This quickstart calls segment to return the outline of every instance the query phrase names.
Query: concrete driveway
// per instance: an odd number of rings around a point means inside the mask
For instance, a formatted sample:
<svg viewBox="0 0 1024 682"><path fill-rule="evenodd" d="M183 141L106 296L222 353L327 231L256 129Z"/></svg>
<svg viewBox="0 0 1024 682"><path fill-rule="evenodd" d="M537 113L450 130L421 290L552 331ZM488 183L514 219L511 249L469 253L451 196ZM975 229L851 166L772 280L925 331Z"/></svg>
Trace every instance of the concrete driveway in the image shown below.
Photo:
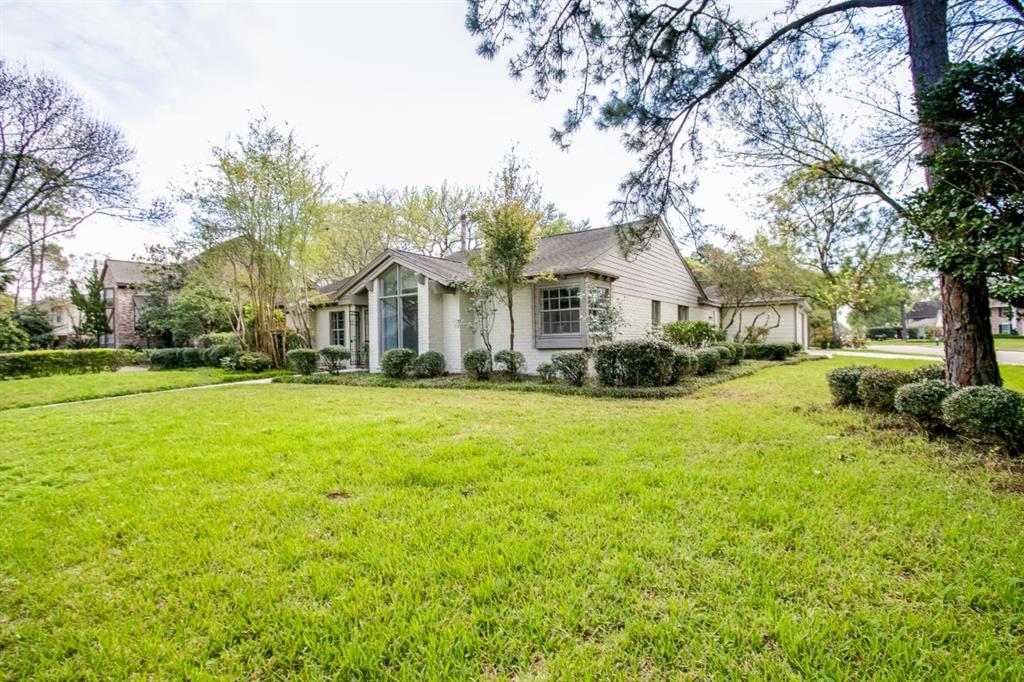
<svg viewBox="0 0 1024 682"><path fill-rule="evenodd" d="M922 344L868 344L864 349L880 353L903 354L941 358L944 354L942 345ZM997 361L1003 365L1024 365L1024 351L1010 350L997 350Z"/></svg>

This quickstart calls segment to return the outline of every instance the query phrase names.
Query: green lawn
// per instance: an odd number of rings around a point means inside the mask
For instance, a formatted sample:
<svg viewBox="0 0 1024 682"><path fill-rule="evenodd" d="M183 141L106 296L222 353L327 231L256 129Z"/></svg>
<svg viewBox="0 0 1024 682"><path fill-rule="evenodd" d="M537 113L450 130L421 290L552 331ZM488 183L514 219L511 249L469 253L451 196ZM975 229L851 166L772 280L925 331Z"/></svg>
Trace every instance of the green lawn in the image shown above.
<svg viewBox="0 0 1024 682"><path fill-rule="evenodd" d="M297 385L251 385L0 414L0 679L432 679L782 679L1024 679L1024 542L1022 481L1002 462L978 459L904 431L870 429L864 412L829 407L823 375L830 367L864 361L850 357L773 368L678 399L648 402L502 392ZM912 361L878 361L885 366L912 367Z"/></svg>
<svg viewBox="0 0 1024 682"><path fill-rule="evenodd" d="M0 381L0 410L37 405L68 402L101 397L123 395L249 379L258 376L212 368L199 368L187 370L108 372L72 375L58 375L45 377Z"/></svg>
<svg viewBox="0 0 1024 682"><path fill-rule="evenodd" d="M896 339L889 339L881 341L869 341L870 344L893 345L911 344L918 345L926 345L936 347L941 347L943 343L930 339L910 339L906 340ZM995 347L999 350L1015 350L1024 351L1024 337L1006 338L994 338Z"/></svg>

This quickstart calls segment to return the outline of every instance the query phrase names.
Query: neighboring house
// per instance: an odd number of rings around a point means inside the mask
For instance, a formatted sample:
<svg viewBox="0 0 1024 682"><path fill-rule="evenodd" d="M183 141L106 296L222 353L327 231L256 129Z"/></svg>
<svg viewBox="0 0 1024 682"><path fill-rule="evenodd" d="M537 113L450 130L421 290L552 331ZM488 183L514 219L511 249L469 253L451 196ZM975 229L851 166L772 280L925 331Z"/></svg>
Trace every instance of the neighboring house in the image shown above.
<svg viewBox="0 0 1024 682"><path fill-rule="evenodd" d="M761 298L749 301L740 307L724 305L713 287L707 287L708 299L721 307L720 325L726 333L728 339L733 340L739 333L739 338L745 338L748 327L752 326L768 328L767 337L763 340L768 343L790 343L795 342L806 348L810 339L809 318L811 307L804 298L793 295L784 295Z"/></svg>
<svg viewBox="0 0 1024 682"><path fill-rule="evenodd" d="M991 312L991 328L993 334L1009 334L1024 335L1024 309L1016 309L1008 304L998 300L990 299L989 303Z"/></svg>
<svg viewBox="0 0 1024 682"><path fill-rule="evenodd" d="M528 372L557 352L584 349L587 345L588 301L594 297L611 296L621 304L625 324L618 335L622 339L642 338L657 325L677 320L704 320L720 325L720 304L707 296L694 277L671 235L662 225L647 249L631 258L622 257L616 226L545 237L539 241L537 253L524 272L529 278L545 277L519 289L514 298L515 348L524 355ZM359 360L372 371L378 371L382 354L391 348L406 347L418 352L436 351L444 355L449 371L462 372L462 355L469 350L483 347L480 337L458 322L471 317L469 298L458 286L473 278L464 252L441 258L388 249L352 277L321 289L325 302L313 309L314 346L343 345L366 352ZM776 335L776 339L806 343L806 314L800 322L800 301L785 302L794 309L795 323ZM504 304L499 302L491 340L495 351L508 347L509 319Z"/></svg>
<svg viewBox="0 0 1024 682"><path fill-rule="evenodd" d="M908 333L911 338L924 338L936 335L941 335L942 319L941 302L936 300L919 302L913 305L911 309L906 313L906 324Z"/></svg>
<svg viewBox="0 0 1024 682"><path fill-rule="evenodd" d="M101 346L118 348L135 345L143 345L145 341L136 334L136 321L148 298L146 287L150 280L150 271L156 264L144 262L109 259L105 261L101 277L104 287L103 293L107 308L108 319L112 332L101 339Z"/></svg>
<svg viewBox="0 0 1024 682"><path fill-rule="evenodd" d="M60 347L66 347L75 336L75 327L81 323L81 314L78 308L66 299L51 298L40 301L36 306L47 314L49 321L53 328L53 333L55 337L55 346Z"/></svg>

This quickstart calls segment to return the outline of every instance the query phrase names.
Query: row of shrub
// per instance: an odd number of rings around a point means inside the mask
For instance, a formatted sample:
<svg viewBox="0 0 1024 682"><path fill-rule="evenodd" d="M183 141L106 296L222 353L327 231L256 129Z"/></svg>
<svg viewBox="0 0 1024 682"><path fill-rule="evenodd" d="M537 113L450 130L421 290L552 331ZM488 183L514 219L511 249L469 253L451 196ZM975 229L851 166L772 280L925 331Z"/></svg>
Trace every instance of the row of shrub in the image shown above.
<svg viewBox="0 0 1024 682"><path fill-rule="evenodd" d="M381 361L381 371L387 377L400 379L409 377L426 378L438 377L446 373L446 363L442 354L435 351L428 351L418 355L413 350L405 348L397 348L386 351L383 355Z"/></svg>
<svg viewBox="0 0 1024 682"><path fill-rule="evenodd" d="M137 363L142 359L136 351L125 349L83 349L81 350L46 350L9 353L0 353L0 379L24 377L38 377L62 374L72 374L115 371L121 367Z"/></svg>
<svg viewBox="0 0 1024 682"><path fill-rule="evenodd" d="M999 446L1014 454L1024 452L1024 396L1014 391L994 386L959 387L946 382L945 368L940 365L926 365L910 372L876 367L855 366L838 368L828 372L827 379L835 404L862 406L881 412L892 412L905 416L932 434L953 434L982 443Z"/></svg>
<svg viewBox="0 0 1024 682"><path fill-rule="evenodd" d="M345 368L347 362L351 357L351 352L343 346L328 346L317 350L302 348L298 348L288 351L286 355L289 366L300 374L307 375L314 373L322 366L329 373L336 374Z"/></svg>
<svg viewBox="0 0 1024 682"><path fill-rule="evenodd" d="M152 368L165 370L204 367L216 367L241 371L265 371L273 365L272 359L267 353L252 351L242 351L235 345L220 344L205 348L162 348L149 351L149 361Z"/></svg>

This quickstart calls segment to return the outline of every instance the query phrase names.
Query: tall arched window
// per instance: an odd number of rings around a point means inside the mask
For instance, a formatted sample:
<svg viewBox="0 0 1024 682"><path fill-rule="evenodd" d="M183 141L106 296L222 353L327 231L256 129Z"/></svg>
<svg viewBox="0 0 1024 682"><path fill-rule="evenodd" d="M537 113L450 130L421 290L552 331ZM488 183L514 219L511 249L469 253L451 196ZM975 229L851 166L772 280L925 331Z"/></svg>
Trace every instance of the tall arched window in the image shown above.
<svg viewBox="0 0 1024 682"><path fill-rule="evenodd" d="M381 351L402 347L418 352L418 315L416 274L412 271L395 264L380 276L380 327Z"/></svg>

